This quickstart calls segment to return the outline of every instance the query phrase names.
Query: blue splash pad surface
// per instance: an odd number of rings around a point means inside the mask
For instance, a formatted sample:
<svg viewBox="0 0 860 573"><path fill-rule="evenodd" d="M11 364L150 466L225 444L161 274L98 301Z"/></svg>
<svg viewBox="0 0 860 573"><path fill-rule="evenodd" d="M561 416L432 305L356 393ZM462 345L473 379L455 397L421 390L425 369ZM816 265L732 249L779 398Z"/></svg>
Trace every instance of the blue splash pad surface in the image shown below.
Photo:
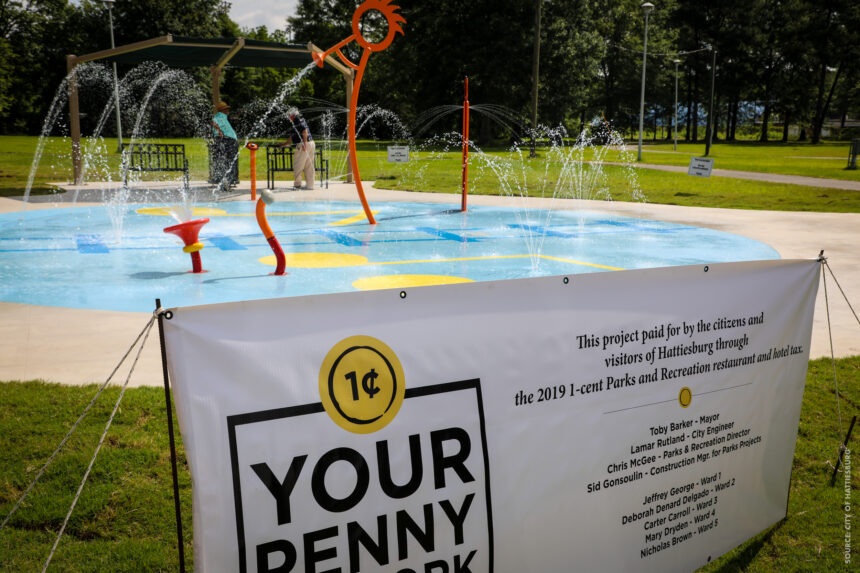
<svg viewBox="0 0 860 573"><path fill-rule="evenodd" d="M198 204L193 219L208 215L210 222L201 229L203 274L190 274L191 260L179 239L162 231L178 221L167 215L152 214L141 204L121 208L122 233L105 207L80 207L0 214L0 301L41 305L125 311L152 311L156 297L167 307L358 290L371 282L396 287L404 275L429 275L429 283L448 277L480 281L691 264L780 258L774 249L752 239L693 226L583 212L474 206L465 214L436 204L394 203L372 205L378 225L367 225L356 202L280 202L267 207L268 222L288 256L287 276L273 276L273 252L257 226L253 201ZM310 261L328 266L313 268L290 266Z"/></svg>

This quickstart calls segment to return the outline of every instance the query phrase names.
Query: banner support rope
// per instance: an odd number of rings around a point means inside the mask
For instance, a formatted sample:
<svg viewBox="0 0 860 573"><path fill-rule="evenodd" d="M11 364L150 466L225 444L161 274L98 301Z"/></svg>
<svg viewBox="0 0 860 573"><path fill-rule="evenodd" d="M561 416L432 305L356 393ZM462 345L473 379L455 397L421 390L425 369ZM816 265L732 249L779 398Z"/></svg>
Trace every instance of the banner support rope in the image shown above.
<svg viewBox="0 0 860 573"><path fill-rule="evenodd" d="M145 335L139 347L133 363L123 385L119 396L86 470L73 500L55 540L50 553L42 569L42 573L45 573L54 555L59 543L76 505L82 493L91 471L111 425L118 411L119 407L146 342L147 341L153 322L152 318L148 323L145 329Z"/></svg>
<svg viewBox="0 0 860 573"><path fill-rule="evenodd" d="M48 468L64 447L74 432L93 406L137 344L145 334L148 336L148 332L156 317L152 316L108 377L98 390L77 420L72 426L55 450L36 475L34 479L19 498L9 513L0 524L0 532L4 528Z"/></svg>
<svg viewBox="0 0 860 573"><path fill-rule="evenodd" d="M826 278L826 273L822 271L822 279L825 297L825 306L831 357L831 361L833 373L833 378L836 394L837 414L840 434L843 428L841 413L840 395L836 370L835 355L832 337L832 330L829 306L829 301ZM818 261L825 265L827 264L827 259L823 256L824 250L819 253ZM841 449L840 456L841 458Z"/></svg>
<svg viewBox="0 0 860 573"><path fill-rule="evenodd" d="M167 363L166 345L164 336L163 321L165 317L168 319L172 318L172 312L164 310L161 306L161 301L158 297L155 302L156 306L155 314L158 319L158 327L161 353L164 387L171 463L175 517L177 532L179 567L180 573L185 573L184 543L178 481L177 462L172 411L172 404Z"/></svg>
<svg viewBox="0 0 860 573"><path fill-rule="evenodd" d="M827 313L828 334L830 338L831 360L833 372L833 379L836 392L837 410L840 433L843 429L841 416L840 399L836 369L835 356L833 345L826 277L826 273L822 272L822 280L824 285L825 297L825 306ZM855 414L852 418L849 428L844 440L839 447L837 461L834 467L831 477L830 485L833 486L840 466L854 427L856 422L857 417ZM819 255L819 260L828 270L855 318L860 325L860 319L851 304L846 294L839 283L822 250Z"/></svg>
<svg viewBox="0 0 860 573"><path fill-rule="evenodd" d="M836 278L834 273L829 265L826 258L824 258L824 263L831 275L833 279L840 291L848 306L860 326L860 316L859 318L856 311L855 311L848 298L837 279Z"/></svg>

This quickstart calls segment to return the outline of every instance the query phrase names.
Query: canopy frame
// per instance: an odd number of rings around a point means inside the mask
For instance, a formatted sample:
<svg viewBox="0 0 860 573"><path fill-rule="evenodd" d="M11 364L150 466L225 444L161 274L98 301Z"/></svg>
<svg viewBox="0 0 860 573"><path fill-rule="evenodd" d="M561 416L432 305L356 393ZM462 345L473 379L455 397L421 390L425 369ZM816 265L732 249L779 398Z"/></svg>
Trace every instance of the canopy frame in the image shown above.
<svg viewBox="0 0 860 573"><path fill-rule="evenodd" d="M324 53L310 41L306 44L286 44L241 38L214 38L208 39L181 37L169 34L158 37L80 56L69 54L66 58L68 78L69 108L74 184L79 185L83 183L80 119L76 67L83 63L102 60L134 65L146 61L162 61L173 67L188 67L209 66L212 74L212 97L213 107L220 99L220 81L223 70L228 64L232 67L302 67L312 61L311 53ZM352 95L355 72L329 56L325 61L343 74L346 85L346 99L348 107ZM347 162L348 169L347 181L352 182L351 163Z"/></svg>

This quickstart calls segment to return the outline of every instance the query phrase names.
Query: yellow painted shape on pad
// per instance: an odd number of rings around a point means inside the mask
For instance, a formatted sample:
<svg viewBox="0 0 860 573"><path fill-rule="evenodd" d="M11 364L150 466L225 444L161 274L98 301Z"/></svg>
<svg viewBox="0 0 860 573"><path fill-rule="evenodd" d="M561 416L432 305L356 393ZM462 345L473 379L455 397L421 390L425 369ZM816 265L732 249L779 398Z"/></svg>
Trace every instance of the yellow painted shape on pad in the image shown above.
<svg viewBox="0 0 860 573"><path fill-rule="evenodd" d="M442 275L384 275L380 276L367 277L353 281L352 286L360 290L373 290L399 288L406 288L424 286L467 283L474 282L473 280L466 278Z"/></svg>
<svg viewBox="0 0 860 573"><path fill-rule="evenodd" d="M176 211L168 207L147 207L135 210L138 214L162 216L172 216ZM194 207L192 210L192 216L223 216L227 215L225 210L216 208L200 207Z"/></svg>
<svg viewBox="0 0 860 573"><path fill-rule="evenodd" d="M319 215L340 214L363 213L359 210L338 210L334 211L327 211L305 212L273 212L271 213L267 212L267 216L302 216Z"/></svg>
<svg viewBox="0 0 860 573"><path fill-rule="evenodd" d="M330 268L369 265L427 264L432 263L490 260L521 258L530 258L530 255L503 255L412 260L380 262L371 262L365 256L341 253L287 253L286 258L286 266L298 268ZM544 259L610 270L624 270L621 268L608 266L551 256L539 255ZM264 264L275 266L276 262L275 256L271 255L258 259Z"/></svg>
<svg viewBox="0 0 860 573"><path fill-rule="evenodd" d="M285 262L287 267L298 268L330 268L356 266L369 264L367 258L360 255L337 253L285 253ZM258 259L262 263L271 266L276 266L276 259L274 255L270 255Z"/></svg>
<svg viewBox="0 0 860 573"><path fill-rule="evenodd" d="M602 265L564 258L545 255L540 255L540 257L544 259L574 264L599 268L610 270L625 270L622 268Z"/></svg>
<svg viewBox="0 0 860 573"><path fill-rule="evenodd" d="M361 213L352 217L351 217L328 223L328 225L334 226L338 226L347 225L360 222L368 219L364 213ZM371 211L373 215L377 215L378 211Z"/></svg>

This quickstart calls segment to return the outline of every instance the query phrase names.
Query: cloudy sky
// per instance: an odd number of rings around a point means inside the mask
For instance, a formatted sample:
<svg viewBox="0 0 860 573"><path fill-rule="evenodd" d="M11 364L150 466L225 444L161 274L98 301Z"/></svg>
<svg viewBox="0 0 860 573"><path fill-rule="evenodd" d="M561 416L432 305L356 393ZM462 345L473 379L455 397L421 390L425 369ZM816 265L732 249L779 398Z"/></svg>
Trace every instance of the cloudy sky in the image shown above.
<svg viewBox="0 0 860 573"><path fill-rule="evenodd" d="M229 0L231 4L230 16L240 27L249 28L265 25L269 30L284 29L286 25L286 18L294 14L298 0Z"/></svg>

